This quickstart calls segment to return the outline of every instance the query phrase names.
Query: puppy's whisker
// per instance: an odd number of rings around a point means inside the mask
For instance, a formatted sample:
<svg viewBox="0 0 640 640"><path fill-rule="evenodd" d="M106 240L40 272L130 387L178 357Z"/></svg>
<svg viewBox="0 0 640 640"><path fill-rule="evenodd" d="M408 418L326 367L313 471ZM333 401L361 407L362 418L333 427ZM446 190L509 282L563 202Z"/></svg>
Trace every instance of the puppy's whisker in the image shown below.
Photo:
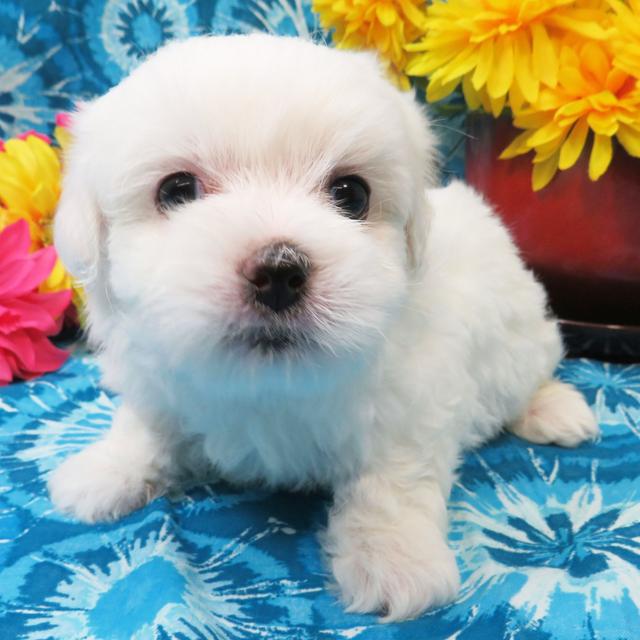
<svg viewBox="0 0 640 640"><path fill-rule="evenodd" d="M432 122L434 128L438 128L450 131L458 134L462 137L473 140L475 140L477 136L474 136L463 129L460 129L449 124L443 124L437 120Z"/></svg>

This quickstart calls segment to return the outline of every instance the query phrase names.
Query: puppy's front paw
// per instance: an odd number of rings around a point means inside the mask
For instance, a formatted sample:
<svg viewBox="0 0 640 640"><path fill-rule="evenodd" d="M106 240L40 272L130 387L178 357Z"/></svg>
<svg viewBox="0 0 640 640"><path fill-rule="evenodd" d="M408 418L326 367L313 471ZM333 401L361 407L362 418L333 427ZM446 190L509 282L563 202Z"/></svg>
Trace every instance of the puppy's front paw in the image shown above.
<svg viewBox="0 0 640 640"><path fill-rule="evenodd" d="M367 538L366 534L361 534L349 541L343 539L340 551L331 558L332 570L344 601L350 612L369 613L375 612L383 614L382 622L388 622L412 618L431 608L446 604L454 600L458 592L460 579L454 555L442 540L411 540L406 536L391 535L387 538L380 537L378 532L374 538Z"/></svg>
<svg viewBox="0 0 640 640"><path fill-rule="evenodd" d="M555 380L551 380L541 386L532 399L527 410L520 420L508 427L514 434L536 444L548 444L552 443L565 447L575 447L583 442L596 439L599 434L599 427L594 415L582 395L571 385Z"/></svg>
<svg viewBox="0 0 640 640"><path fill-rule="evenodd" d="M100 441L66 460L51 474L48 484L51 499L57 509L85 522L92 522L116 519L144 505L157 494L151 483L144 476L143 469L130 464L130 460L119 457L105 441Z"/></svg>

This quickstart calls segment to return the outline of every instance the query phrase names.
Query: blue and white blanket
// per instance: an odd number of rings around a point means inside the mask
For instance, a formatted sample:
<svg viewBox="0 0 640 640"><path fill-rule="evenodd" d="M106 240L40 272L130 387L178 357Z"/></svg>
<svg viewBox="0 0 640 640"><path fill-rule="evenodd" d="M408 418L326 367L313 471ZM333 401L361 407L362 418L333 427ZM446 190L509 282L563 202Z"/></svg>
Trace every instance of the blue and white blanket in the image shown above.
<svg viewBox="0 0 640 640"><path fill-rule="evenodd" d="M102 435L119 400L99 387L99 370L91 357L75 356L58 372L33 382L13 384L0 390L0 638L32 640L213 638L443 640L561 639L638 640L640 632L640 366L620 366L587 361L565 361L558 375L580 387L597 413L603 432L602 441L573 450L532 445L507 434L466 457L450 501L451 545L456 549L464 585L457 602L410 622L380 626L374 616L346 614L327 584L329 577L315 536L326 520L328 496L241 491L222 485L200 487L180 496L162 498L117 523L87 527L54 512L45 485L47 474L64 458Z"/></svg>

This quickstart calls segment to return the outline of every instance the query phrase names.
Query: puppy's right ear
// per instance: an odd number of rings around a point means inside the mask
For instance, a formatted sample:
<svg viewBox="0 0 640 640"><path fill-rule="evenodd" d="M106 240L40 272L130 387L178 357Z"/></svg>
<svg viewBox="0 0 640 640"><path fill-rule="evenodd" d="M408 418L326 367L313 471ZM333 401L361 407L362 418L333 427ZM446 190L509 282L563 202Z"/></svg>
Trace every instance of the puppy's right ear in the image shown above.
<svg viewBox="0 0 640 640"><path fill-rule="evenodd" d="M83 113L76 113L73 118L71 129L72 140L69 149L64 158L64 174L62 192L54 218L54 239L56 248L63 263L70 273L83 284L91 282L96 276L100 251L100 235L101 219L89 171L91 157L85 157L86 153L83 141L77 139L78 131L75 118L82 117Z"/></svg>

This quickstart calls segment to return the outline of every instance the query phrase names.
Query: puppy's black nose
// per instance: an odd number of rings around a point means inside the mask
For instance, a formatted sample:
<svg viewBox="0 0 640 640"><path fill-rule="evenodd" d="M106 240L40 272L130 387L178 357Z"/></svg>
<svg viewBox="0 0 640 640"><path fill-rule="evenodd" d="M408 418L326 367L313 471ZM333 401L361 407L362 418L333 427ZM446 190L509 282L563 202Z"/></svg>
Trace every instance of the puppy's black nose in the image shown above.
<svg viewBox="0 0 640 640"><path fill-rule="evenodd" d="M244 274L250 284L256 302L278 313L290 308L298 302L302 296L308 277L310 266L310 262L307 256L292 244L282 242L269 246L260 251L250 262L245 269Z"/></svg>

